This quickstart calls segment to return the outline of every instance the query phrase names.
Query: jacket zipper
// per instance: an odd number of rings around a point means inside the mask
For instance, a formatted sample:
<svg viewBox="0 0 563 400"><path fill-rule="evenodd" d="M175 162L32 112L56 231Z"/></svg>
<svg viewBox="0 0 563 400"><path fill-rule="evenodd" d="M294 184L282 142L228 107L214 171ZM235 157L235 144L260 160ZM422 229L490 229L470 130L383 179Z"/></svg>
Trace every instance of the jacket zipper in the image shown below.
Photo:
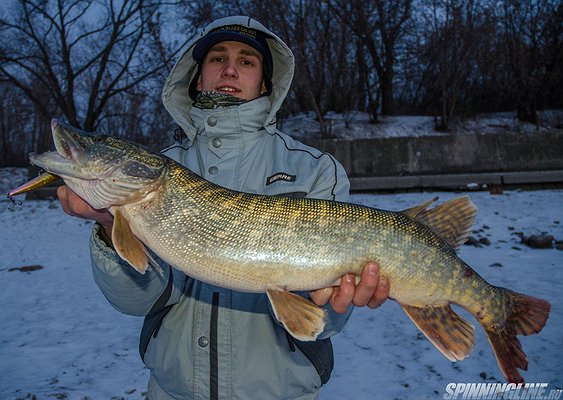
<svg viewBox="0 0 563 400"><path fill-rule="evenodd" d="M219 390L218 367L218 319L219 297L219 292L213 292L210 328L210 400L219 400Z"/></svg>

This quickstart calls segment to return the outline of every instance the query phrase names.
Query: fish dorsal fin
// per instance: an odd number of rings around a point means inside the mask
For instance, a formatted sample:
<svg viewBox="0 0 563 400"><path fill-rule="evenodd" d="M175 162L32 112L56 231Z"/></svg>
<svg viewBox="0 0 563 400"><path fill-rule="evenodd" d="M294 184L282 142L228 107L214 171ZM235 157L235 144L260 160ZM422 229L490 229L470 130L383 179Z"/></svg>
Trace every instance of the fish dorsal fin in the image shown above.
<svg viewBox="0 0 563 400"><path fill-rule="evenodd" d="M115 249L119 256L126 261L141 274L144 274L149 264L149 258L147 255L147 251L143 243L136 237L132 231L128 221L119 208L114 208L114 221L112 231L112 241Z"/></svg>
<svg viewBox="0 0 563 400"><path fill-rule="evenodd" d="M422 212L427 210L429 206L438 200L438 197L434 197L433 199L426 201L426 202L414 207L400 211L404 214L414 219Z"/></svg>
<svg viewBox="0 0 563 400"><path fill-rule="evenodd" d="M450 200L438 206L428 210L427 206L433 202L433 200L425 203L420 206L405 210L407 215L430 228L441 237L456 250L466 241L469 236L477 214L477 209L468 196L465 196Z"/></svg>

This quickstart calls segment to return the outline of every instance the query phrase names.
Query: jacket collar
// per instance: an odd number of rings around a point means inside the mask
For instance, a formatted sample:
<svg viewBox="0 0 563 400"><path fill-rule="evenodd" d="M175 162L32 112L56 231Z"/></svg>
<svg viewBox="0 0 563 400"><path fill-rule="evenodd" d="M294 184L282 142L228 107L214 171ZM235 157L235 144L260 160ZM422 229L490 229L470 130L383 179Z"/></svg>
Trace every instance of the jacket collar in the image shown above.
<svg viewBox="0 0 563 400"><path fill-rule="evenodd" d="M268 115L271 105L269 97L259 97L259 98L237 105L216 108L214 109L202 109L195 107L192 108L191 113L193 130L186 132L187 138L192 142L196 135L205 135L209 137L219 137L229 135L240 135L248 133L254 133L262 129L264 121Z"/></svg>

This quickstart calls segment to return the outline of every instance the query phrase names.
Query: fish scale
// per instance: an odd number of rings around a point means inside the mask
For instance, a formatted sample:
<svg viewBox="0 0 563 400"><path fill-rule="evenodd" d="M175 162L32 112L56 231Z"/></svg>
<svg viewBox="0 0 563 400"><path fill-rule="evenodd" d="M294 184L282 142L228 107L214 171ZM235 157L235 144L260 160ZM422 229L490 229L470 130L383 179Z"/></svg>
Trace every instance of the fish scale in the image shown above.
<svg viewBox="0 0 563 400"><path fill-rule="evenodd" d="M46 170L47 174L9 193L13 195L38 187L53 180L49 174L61 177L69 187L96 208L107 208L114 216L112 241L118 254L142 274L153 263L148 255L147 247L170 265L197 279L233 290L266 293L272 305L275 316L291 335L300 340L315 340L325 326L326 311L291 291L311 290L337 285L341 276L350 273L360 276L365 264L375 260L390 286L390 297L397 301L415 324L445 357L454 362L467 357L475 345L474 327L451 309L450 304L456 304L468 310L484 329L503 375L511 382L524 382L518 369L527 370L527 360L516 334L528 335L538 333L548 320L550 305L546 301L491 285L456 255L456 250L470 234L477 210L468 197L461 197L430 208L434 200L400 212L387 211L358 205L310 198L300 199L242 193L223 188L205 180L175 162L118 139L105 136L91 136L54 120L51 127L57 151L30 156L32 163Z"/></svg>

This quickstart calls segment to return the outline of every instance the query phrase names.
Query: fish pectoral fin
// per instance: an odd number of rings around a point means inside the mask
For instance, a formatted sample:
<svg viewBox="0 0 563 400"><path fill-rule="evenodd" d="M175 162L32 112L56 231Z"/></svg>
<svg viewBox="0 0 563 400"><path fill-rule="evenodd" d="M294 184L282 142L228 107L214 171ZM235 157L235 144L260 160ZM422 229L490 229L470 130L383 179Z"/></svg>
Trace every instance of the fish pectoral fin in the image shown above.
<svg viewBox="0 0 563 400"><path fill-rule="evenodd" d="M299 295L287 291L279 288L269 288L266 292L271 303L277 319L293 337L301 341L313 341L324 330L326 314L325 310Z"/></svg>
<svg viewBox="0 0 563 400"><path fill-rule="evenodd" d="M419 307L401 304L403 309L414 323L446 358L453 362L463 359L469 355L475 344L475 329L472 324L462 318L452 310L449 304L441 306L433 306Z"/></svg>
<svg viewBox="0 0 563 400"><path fill-rule="evenodd" d="M114 211L114 220L112 232L112 241L115 249L120 257L126 261L141 274L144 274L149 264L149 259L147 256L147 251L143 243L135 236L130 227L128 220L125 218L120 210L117 207Z"/></svg>
<svg viewBox="0 0 563 400"><path fill-rule="evenodd" d="M465 196L450 200L431 209L425 209L432 201L432 200L418 207L406 210L406 215L427 226L444 239L456 250L464 243L466 242L471 232L471 229L476 220L477 210L476 206L472 203L468 196Z"/></svg>

